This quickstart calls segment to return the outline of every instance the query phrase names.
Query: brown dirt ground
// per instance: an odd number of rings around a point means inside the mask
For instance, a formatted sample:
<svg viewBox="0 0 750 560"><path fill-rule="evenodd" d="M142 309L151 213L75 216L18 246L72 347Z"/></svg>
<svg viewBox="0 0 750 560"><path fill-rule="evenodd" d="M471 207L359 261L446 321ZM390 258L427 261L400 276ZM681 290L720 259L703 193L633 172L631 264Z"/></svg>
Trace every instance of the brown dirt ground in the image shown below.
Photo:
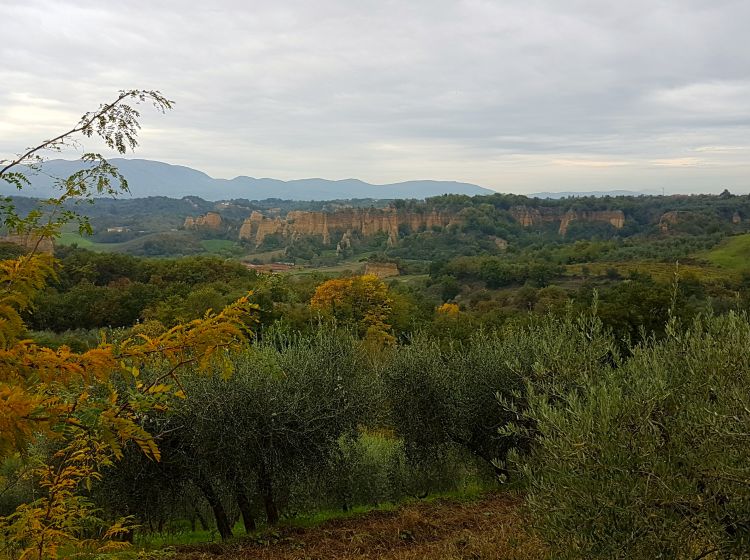
<svg viewBox="0 0 750 560"><path fill-rule="evenodd" d="M393 512L372 512L356 517L329 521L317 527L306 529L290 527L282 528L265 536L225 545L184 546L177 549L177 558L188 560L361 560L367 559L390 560L415 560L419 559L450 560L535 560L547 557L541 544L526 532L524 519L519 513L520 498L498 493L469 502L446 500L406 505Z"/></svg>

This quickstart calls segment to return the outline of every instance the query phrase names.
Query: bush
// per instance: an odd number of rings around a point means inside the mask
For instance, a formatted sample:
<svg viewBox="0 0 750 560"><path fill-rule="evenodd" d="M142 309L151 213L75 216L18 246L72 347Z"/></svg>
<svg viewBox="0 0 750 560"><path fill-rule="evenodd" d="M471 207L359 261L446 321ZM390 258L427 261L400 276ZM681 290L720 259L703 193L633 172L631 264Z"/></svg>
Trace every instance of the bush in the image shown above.
<svg viewBox="0 0 750 560"><path fill-rule="evenodd" d="M168 505L157 512L168 517L170 507L187 495L202 495L213 514L222 537L231 536L233 511L241 510L247 527L254 525L255 512L262 506L269 524L276 523L286 504L299 499L291 495L300 484L313 479L339 447L339 442L375 416L379 392L377 380L371 372L358 342L345 331L321 331L310 337L270 336L230 358L233 371L231 376L186 375L181 384L188 397L163 418L151 417L154 433L160 433L161 463L148 462L140 455L117 465L109 479L109 486L103 494L113 509L138 514L141 520L148 520L162 502ZM154 494L149 503L130 490L143 472L156 484L148 489ZM174 505L178 514L184 510Z"/></svg>
<svg viewBox="0 0 750 560"><path fill-rule="evenodd" d="M554 550L554 558L631 559L672 558L680 559L746 557L750 546L750 404L750 353L750 324L745 316L732 315L699 319L682 333L672 323L665 340L634 347L632 357L622 368L602 368L585 377L576 390L561 386L531 392L526 419L536 435L534 451L519 463L528 483L528 505L538 530Z"/></svg>
<svg viewBox="0 0 750 560"><path fill-rule="evenodd" d="M383 378L392 412L392 421L398 435L404 437L407 455L415 462L433 461L451 447L457 446L490 464L503 459L512 447L526 448L527 440L498 435L498 429L517 417L516 406L523 407L528 387L548 387L558 383L570 386L580 382L580 377L598 369L601 364L616 359L616 351L611 338L596 319L576 319L569 313L562 317L530 317L528 325L517 324L495 333L477 332L465 344L444 342L427 336L417 336L409 344L395 349L390 360L383 365ZM496 469L497 474L504 474L503 469ZM498 403L499 395L504 405Z"/></svg>

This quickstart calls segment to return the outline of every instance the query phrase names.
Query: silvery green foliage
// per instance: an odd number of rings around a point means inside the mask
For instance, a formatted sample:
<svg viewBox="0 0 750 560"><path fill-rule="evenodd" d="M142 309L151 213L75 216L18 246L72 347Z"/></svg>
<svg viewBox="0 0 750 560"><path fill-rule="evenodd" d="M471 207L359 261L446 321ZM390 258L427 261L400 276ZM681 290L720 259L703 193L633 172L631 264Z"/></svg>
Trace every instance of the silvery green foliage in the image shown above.
<svg viewBox="0 0 750 560"><path fill-rule="evenodd" d="M589 379L597 374L602 366L610 367L618 361L616 345L593 314L578 318L569 313L563 317L532 317L527 324L510 326L499 332L478 332L465 344L443 344L426 336L418 336L408 344L396 349L392 358L382 369L396 432L405 439L406 451L417 461L429 460L447 446L460 446L487 462L498 465L497 474L507 475L501 465L510 448L526 449L534 437L533 426L523 421L527 393L532 390L555 391L557 387L572 388L586 385ZM512 422L518 429L498 431Z"/></svg>
<svg viewBox="0 0 750 560"><path fill-rule="evenodd" d="M702 317L684 330L671 322L666 340L648 341L633 349L633 355L619 368L600 367L593 375L582 372L578 389L564 383L530 391L525 420L533 426L536 435L532 453L524 457L515 456L528 484L528 506L537 528L553 549L555 558L647 559L750 558L750 352L750 325L746 316L731 313L723 317Z"/></svg>

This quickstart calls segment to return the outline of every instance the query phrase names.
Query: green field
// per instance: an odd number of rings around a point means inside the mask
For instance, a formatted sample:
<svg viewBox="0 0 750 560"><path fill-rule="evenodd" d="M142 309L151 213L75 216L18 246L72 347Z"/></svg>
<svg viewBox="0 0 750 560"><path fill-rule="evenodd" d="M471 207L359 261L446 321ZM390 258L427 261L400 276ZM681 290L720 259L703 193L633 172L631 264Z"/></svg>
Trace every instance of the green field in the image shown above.
<svg viewBox="0 0 750 560"><path fill-rule="evenodd" d="M716 266L738 272L750 270L750 233L730 237L721 242L717 247L696 256L707 261Z"/></svg>
<svg viewBox="0 0 750 560"><path fill-rule="evenodd" d="M145 240L152 236L158 236L158 233L147 235L121 243L100 243L92 241L90 237L82 236L75 232L63 232L56 241L57 245L68 246L74 244L81 248L99 252L116 252L127 253L134 248L141 244ZM207 239L199 241L201 246L206 253L215 254L224 254L228 252L240 254L242 251L241 247L235 241L222 239Z"/></svg>
<svg viewBox="0 0 750 560"><path fill-rule="evenodd" d="M217 253L229 251L235 251L240 249L240 246L235 241L223 239L206 239L199 242L205 251L211 253Z"/></svg>
<svg viewBox="0 0 750 560"><path fill-rule="evenodd" d="M81 248L100 252L115 251L122 244L109 244L97 243L93 241L88 237L82 236L76 232L64 232L55 240L56 244L65 246L74 244Z"/></svg>

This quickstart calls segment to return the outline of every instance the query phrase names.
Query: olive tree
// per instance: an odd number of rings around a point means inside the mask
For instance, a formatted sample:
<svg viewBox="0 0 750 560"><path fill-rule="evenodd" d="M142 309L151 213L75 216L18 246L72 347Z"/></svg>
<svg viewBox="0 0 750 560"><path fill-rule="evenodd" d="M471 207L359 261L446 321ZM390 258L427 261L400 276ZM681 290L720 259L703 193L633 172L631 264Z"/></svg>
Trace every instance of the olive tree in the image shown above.
<svg viewBox="0 0 750 560"><path fill-rule="evenodd" d="M236 512L240 511L247 531L254 530L256 511L262 510L269 525L279 521L282 505L299 481L308 482L329 471L332 458L340 454L342 440L356 436L359 427L372 417L380 391L360 342L345 331L321 330L310 336L268 336L231 356L232 376L194 374L181 381L186 397L181 404L160 420L152 431L159 436L162 458L160 464L147 465L149 480L162 481L161 489L150 486L156 493L166 494L165 502L175 493L198 492L212 512L220 535L225 539L231 536ZM117 482L121 489L133 484L128 480L138 468L118 473L127 480ZM128 503L133 497L119 495L122 504Z"/></svg>
<svg viewBox="0 0 750 560"><path fill-rule="evenodd" d="M536 437L532 452L524 458L516 458L528 483L528 505L537 529L548 542L556 558L651 559L747 558L750 550L750 358L750 324L746 316L731 313L725 316L700 318L684 330L671 321L665 340L648 342L632 349L632 356L620 369L603 368L580 389L530 391L525 417L533 423Z"/></svg>
<svg viewBox="0 0 750 560"><path fill-rule="evenodd" d="M395 350L390 361L385 364L383 374L396 432L403 437L410 456L430 461L447 446L459 446L494 467L496 474L503 476L508 474L501 464L510 449L529 446L530 436L497 432L506 424L517 421L519 412L525 408L527 387L575 386L605 363L608 367L618 359L614 342L598 320L589 314L578 318L569 313L564 316L530 317L526 324L512 324L497 332L477 332L464 344L445 344L425 336L417 336L410 343Z"/></svg>

